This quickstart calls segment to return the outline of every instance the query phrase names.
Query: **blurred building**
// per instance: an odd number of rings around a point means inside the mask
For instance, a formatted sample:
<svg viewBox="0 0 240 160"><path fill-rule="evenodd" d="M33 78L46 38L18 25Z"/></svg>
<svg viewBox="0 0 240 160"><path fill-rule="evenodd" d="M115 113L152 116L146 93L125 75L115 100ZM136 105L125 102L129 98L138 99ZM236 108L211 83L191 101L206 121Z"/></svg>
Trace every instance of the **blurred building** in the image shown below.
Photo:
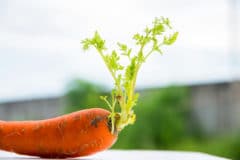
<svg viewBox="0 0 240 160"><path fill-rule="evenodd" d="M30 99L26 99L14 101L10 101L2 103L0 101L0 119L3 120L29 120L44 119L57 116L64 111L64 101L62 97L47 97L49 98Z"/></svg>
<svg viewBox="0 0 240 160"><path fill-rule="evenodd" d="M193 110L193 118L197 120L200 124L200 125L207 134L219 133L232 132L240 130L240 84L239 80L234 82L227 82L207 84L194 85L190 87L191 89L191 99Z"/></svg>

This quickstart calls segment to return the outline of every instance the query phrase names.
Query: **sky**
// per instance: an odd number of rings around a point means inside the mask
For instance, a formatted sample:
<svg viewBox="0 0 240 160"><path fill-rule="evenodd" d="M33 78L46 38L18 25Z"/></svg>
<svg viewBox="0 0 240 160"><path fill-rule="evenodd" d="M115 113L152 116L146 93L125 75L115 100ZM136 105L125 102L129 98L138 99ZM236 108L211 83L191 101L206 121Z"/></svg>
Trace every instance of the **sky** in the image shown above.
<svg viewBox="0 0 240 160"><path fill-rule="evenodd" d="M111 77L99 56L94 50L84 53L81 48L80 41L85 38L92 36L95 30L98 30L107 43L107 46L116 46L117 42L129 43L132 44L132 35L137 32L141 32L156 17L162 16L170 18L172 24L180 34L178 39L174 46L163 48L165 55L153 54L143 66L138 78L137 84L137 88L156 87L173 84L186 84L212 82L229 80L239 75L240 62L239 51L239 40L235 37L240 37L236 26L239 26L239 20L231 19L232 15L239 15L239 3L234 11L229 2L232 0L206 0L198 1L184 0L180 1L176 0L161 1L153 0L118 0L114 1L110 0L90 0L86 1L72 0L43 0L39 1L25 0L10 0L6 1L0 1L0 102L17 99L61 95L66 91L66 84L71 80L75 78L80 78L104 85L110 89L113 85Z"/></svg>

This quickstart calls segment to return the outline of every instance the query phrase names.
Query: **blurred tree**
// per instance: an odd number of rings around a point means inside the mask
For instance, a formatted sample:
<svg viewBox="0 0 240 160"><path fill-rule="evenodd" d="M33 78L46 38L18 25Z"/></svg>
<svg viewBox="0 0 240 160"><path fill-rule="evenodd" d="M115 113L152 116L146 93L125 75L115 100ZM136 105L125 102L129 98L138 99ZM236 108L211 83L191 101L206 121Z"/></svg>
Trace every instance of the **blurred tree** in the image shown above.
<svg viewBox="0 0 240 160"><path fill-rule="evenodd" d="M187 133L188 129L189 115L188 117L190 107L189 106L189 93L187 87L171 86L172 87L163 88L160 90L156 89L145 91L140 93L141 96L138 104L135 109L137 116L137 120L135 124L124 130L120 134L119 139L114 148L134 148L165 149L169 148L178 141L182 139Z"/></svg>
<svg viewBox="0 0 240 160"><path fill-rule="evenodd" d="M239 160L240 158L240 136L238 135L237 135L233 142L232 148L231 149L231 153L232 157L230 157L234 159L232 160Z"/></svg>
<svg viewBox="0 0 240 160"><path fill-rule="evenodd" d="M105 90L105 88L103 87L84 80L76 79L72 81L67 85L67 92L65 96L66 98L67 108L66 106L65 112L67 112L67 113L82 109L89 108L97 107L98 106L104 108L105 104L99 97Z"/></svg>

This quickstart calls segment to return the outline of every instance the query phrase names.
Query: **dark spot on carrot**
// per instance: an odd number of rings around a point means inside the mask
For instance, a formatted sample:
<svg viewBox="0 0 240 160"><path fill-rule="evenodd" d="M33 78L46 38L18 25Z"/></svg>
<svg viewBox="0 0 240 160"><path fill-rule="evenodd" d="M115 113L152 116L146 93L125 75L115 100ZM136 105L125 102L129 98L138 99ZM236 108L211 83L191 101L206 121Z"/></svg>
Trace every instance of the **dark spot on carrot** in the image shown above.
<svg viewBox="0 0 240 160"><path fill-rule="evenodd" d="M97 128L98 126L98 122L100 122L103 118L99 116L96 116L91 122L91 126L93 126Z"/></svg>

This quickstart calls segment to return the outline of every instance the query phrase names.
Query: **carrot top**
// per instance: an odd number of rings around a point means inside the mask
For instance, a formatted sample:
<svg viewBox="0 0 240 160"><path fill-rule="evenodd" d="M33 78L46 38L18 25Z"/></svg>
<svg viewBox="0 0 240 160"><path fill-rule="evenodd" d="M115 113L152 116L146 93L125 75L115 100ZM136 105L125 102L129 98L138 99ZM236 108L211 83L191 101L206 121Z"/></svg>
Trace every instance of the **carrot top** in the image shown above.
<svg viewBox="0 0 240 160"><path fill-rule="evenodd" d="M146 27L142 34L137 33L132 37L136 45L134 49L122 43L117 42L118 48L117 50L112 50L109 54L105 45L105 40L103 40L97 31L95 33L93 37L82 40L82 46L84 50L88 50L90 47L94 47L100 55L108 69L114 81L114 87L111 93L111 97L101 96L100 98L106 102L111 111L110 118L112 126L112 133L116 131L120 131L126 126L135 122L136 116L132 107L136 106L138 100L139 94L135 92L136 81L139 70L148 57L154 52L162 53L161 47L173 44L176 40L178 36L178 32L174 31L172 27L168 18L160 17L162 18L155 18L151 26ZM124 65L120 62L124 58L128 60L128 64ZM120 107L120 112L116 112L116 107Z"/></svg>

